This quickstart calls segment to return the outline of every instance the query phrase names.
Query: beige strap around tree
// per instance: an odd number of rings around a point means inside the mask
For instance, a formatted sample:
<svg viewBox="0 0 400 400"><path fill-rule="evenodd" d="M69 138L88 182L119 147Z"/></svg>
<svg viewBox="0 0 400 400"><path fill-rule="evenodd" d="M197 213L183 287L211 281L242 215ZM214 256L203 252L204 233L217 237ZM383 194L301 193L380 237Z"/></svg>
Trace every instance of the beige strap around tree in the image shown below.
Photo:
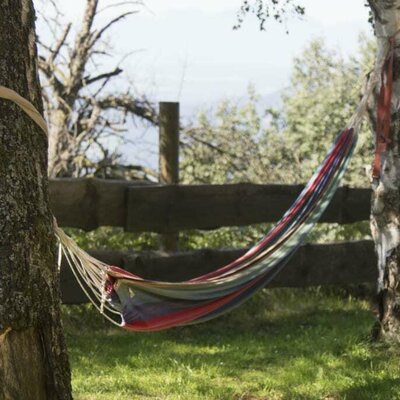
<svg viewBox="0 0 400 400"><path fill-rule="evenodd" d="M31 119L39 126L46 135L48 135L47 125L44 119L37 109L27 100L21 96L13 90L0 85L0 98L6 99L11 101L18 105Z"/></svg>

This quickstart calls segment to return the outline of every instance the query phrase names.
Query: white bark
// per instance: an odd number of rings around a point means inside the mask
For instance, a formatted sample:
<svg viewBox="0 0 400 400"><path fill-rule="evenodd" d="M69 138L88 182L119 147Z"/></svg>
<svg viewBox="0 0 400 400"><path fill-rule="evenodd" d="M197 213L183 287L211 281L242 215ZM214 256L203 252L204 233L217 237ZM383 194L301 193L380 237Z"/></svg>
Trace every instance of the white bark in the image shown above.
<svg viewBox="0 0 400 400"><path fill-rule="evenodd" d="M384 155L380 179L373 183L373 193L371 213L371 230L375 243L378 260L379 277L378 282L378 297L380 314L375 336L388 339L400 340L400 297L399 288L400 276L399 272L400 252L400 159L399 155L400 127L399 107L400 101L400 82L398 73L400 57L400 52L397 47L400 42L399 30L400 26L400 0L370 0L370 4L375 16L375 31L377 39L379 52L383 46L387 46L390 37L396 35L396 44L394 60L394 79L392 103L392 117L390 135L392 141ZM376 110L377 91L373 107L372 111ZM376 126L376 117L372 117L372 126ZM373 111L370 115L377 115Z"/></svg>

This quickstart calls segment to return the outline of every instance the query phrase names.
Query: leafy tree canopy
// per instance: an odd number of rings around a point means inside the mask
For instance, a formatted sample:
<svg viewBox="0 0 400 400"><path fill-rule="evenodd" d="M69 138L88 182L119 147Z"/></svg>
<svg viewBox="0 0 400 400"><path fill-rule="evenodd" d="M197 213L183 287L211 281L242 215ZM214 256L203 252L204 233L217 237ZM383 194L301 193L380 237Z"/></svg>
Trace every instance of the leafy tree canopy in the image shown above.
<svg viewBox="0 0 400 400"><path fill-rule="evenodd" d="M328 48L322 39L313 40L298 58L294 59L290 87L283 91L281 109L263 109L261 97L250 87L246 100L223 100L216 108L200 112L194 122L184 131L181 166L183 183L234 183L243 182L266 183L305 183L319 164L336 136L346 125L358 103L365 78L373 63L374 45L364 37L360 37L360 52L349 58L345 58L337 51ZM359 136L359 144L343 183L353 186L368 186L368 180L365 170L369 165L373 144L368 124L364 124ZM229 238L226 243L246 242L243 237L247 237L249 245L262 231L253 227L236 229L236 234L216 233L199 234L203 245L206 237L220 245L224 237ZM363 237L368 234L368 226L358 227L317 228L317 237L323 237L327 240Z"/></svg>
<svg viewBox="0 0 400 400"><path fill-rule="evenodd" d="M308 45L300 56L294 59L290 86L282 92L282 109L263 109L261 97L256 92L254 88L250 86L246 100L223 100L213 109L201 111L184 132L181 167L183 182L188 183L235 183L245 181L259 183L275 182L288 183L298 183L307 181L312 172L318 165L336 136L344 127L357 106L365 78L372 65L374 46L364 37L360 37L360 52L347 60L338 52L327 48L322 39L314 40ZM370 139L369 128L366 124L361 133L355 157L345 182L354 185L362 186L368 184L362 167L368 165L372 143Z"/></svg>

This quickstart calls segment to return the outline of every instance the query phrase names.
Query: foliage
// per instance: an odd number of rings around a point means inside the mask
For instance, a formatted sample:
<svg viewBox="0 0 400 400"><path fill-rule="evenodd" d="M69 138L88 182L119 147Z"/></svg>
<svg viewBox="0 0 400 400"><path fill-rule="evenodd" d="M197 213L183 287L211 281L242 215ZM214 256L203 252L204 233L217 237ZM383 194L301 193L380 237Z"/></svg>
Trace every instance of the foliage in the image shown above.
<svg viewBox="0 0 400 400"><path fill-rule="evenodd" d="M366 75L372 67L373 63L374 45L364 37L360 38L360 53L346 61L338 52L327 49L322 40L314 40L305 50L301 56L294 59L294 63L290 90L283 95L283 112L281 116L286 144L292 150L288 165L294 166L298 173L297 179L304 182L316 167L336 136L344 127L357 106L361 91ZM343 182L355 186L366 186L368 182L364 172L365 166L370 164L370 159L373 149L373 144L366 126L359 134L359 142L355 155Z"/></svg>
<svg viewBox="0 0 400 400"><path fill-rule="evenodd" d="M237 23L234 27L235 30L242 26L245 16L249 13L255 14L260 24L260 30L265 30L265 24L268 19L272 19L280 23L285 23L287 19L288 15L297 15L301 16L305 14L305 7L303 6L295 0L244 0L237 14Z"/></svg>
<svg viewBox="0 0 400 400"><path fill-rule="evenodd" d="M315 290L301 290L275 289L262 291L235 312L208 323L151 334L131 333L111 328L98 317L96 323L86 308L81 306L77 317L74 309L68 308L64 319L71 358L73 391L75 399L145 399L149 398L172 399L276 399L377 399L400 399L398 388L400 370L398 360L400 350L372 343L368 340L373 319L367 302L350 297L345 298Z"/></svg>
<svg viewBox="0 0 400 400"><path fill-rule="evenodd" d="M302 1L292 0L242 0L242 3L237 13L237 21L233 29L240 29L247 14L254 14L258 20L260 30L265 30L265 26L268 20L272 20L286 25L288 16L292 15L301 17L306 14L306 8L302 5ZM368 21L374 29L374 17L379 17L380 13L374 0L366 0L363 5L369 9Z"/></svg>
<svg viewBox="0 0 400 400"><path fill-rule="evenodd" d="M272 224L255 224L250 226L226 227L221 228L211 231L192 230L181 233L179 240L179 245L181 250L193 250L205 248L243 248L250 247L260 240L261 236L271 228Z"/></svg>
<svg viewBox="0 0 400 400"><path fill-rule="evenodd" d="M347 60L336 51L328 49L321 39L312 41L294 61L290 87L283 92L281 110L263 109L260 97L251 86L246 101L224 100L213 110L200 112L196 120L184 132L181 167L183 183L235 183L242 182L265 183L305 183L319 164L336 136L344 127L357 106L364 80L373 62L374 46L363 35L360 39L360 52ZM204 245L209 237L210 242L222 245L225 234L225 247L242 241L243 245L253 242L255 237L260 237L268 226L264 224L260 227L229 228L206 234L200 232L193 234L184 242L192 247L197 243ZM365 170L369 165L373 147L366 123L359 135L359 143L343 183L353 186L365 186L369 184ZM368 223L360 223L349 226L341 226L333 224L319 225L309 239L320 241L328 241L353 238L360 239L369 237Z"/></svg>
<svg viewBox="0 0 400 400"><path fill-rule="evenodd" d="M138 234L126 232L121 228L101 227L90 232L85 232L79 229L74 229L70 228L66 229L66 233L76 241L79 246L86 250L93 249L109 249L125 251L132 250L137 251L152 250L157 249L158 243L157 234L145 233Z"/></svg>
<svg viewBox="0 0 400 400"><path fill-rule="evenodd" d="M336 136L344 127L357 106L364 78L372 64L373 45L362 37L360 54L347 61L335 51L327 49L322 39L312 41L300 56L294 59L290 88L285 90L282 96L283 105L281 110L263 109L260 96L256 94L254 88L250 87L247 99L244 103L236 100L224 100L213 110L200 112L196 120L184 132L181 167L183 183L234 183L246 181L257 183L297 183L306 181L318 165ZM362 166L369 164L369 158L372 151L372 142L365 127L360 134L360 140L355 157L345 182L356 186L365 186L367 182Z"/></svg>
<svg viewBox="0 0 400 400"><path fill-rule="evenodd" d="M264 122L268 117L268 112L260 111L261 107L260 97L254 93L254 89L250 86L247 101L243 104L237 100L224 100L215 109L208 112L200 112L195 123L184 129L181 153L182 154L180 166L182 183L211 183L216 184L245 182L269 182L286 181L286 173L281 167L286 151L282 137L267 129Z"/></svg>

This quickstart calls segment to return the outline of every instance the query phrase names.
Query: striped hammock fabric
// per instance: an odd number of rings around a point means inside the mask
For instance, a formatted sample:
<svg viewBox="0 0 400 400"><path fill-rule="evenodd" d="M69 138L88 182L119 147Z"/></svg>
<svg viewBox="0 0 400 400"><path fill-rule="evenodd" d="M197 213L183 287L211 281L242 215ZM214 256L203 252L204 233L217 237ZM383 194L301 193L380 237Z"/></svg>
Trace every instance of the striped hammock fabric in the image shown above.
<svg viewBox="0 0 400 400"><path fill-rule="evenodd" d="M304 240L327 206L336 190L353 152L357 139L353 129L346 129L339 136L321 165L292 206L283 217L267 234L263 239L240 258L215 271L186 282L173 283L144 280L137 276L116 267L109 268L107 284L108 290L107 296L112 305L121 312L124 328L140 331L151 331L165 329L174 326L191 324L205 321L218 316L241 304L257 290L263 287L281 270Z"/></svg>
<svg viewBox="0 0 400 400"><path fill-rule="evenodd" d="M56 231L62 245L63 251L82 288L103 313L107 311L121 316L122 320L121 326L127 329L137 331L155 331L177 326L199 323L216 317L235 308L251 296L254 292L268 284L285 265L296 250L304 241L307 235L323 213L333 196L345 171L357 141L357 136L353 128L347 128L339 135L323 162L292 206L262 240L241 257L217 270L194 279L178 283L147 280L114 266L107 266L94 259L80 249L60 230Z"/></svg>

